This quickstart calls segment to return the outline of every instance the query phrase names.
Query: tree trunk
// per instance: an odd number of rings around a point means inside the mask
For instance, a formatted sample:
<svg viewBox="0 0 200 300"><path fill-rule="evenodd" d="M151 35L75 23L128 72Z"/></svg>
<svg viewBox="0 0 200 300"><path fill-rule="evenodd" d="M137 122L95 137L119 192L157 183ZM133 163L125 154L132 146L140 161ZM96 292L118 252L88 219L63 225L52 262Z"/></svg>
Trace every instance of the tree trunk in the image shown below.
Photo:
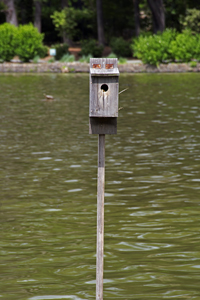
<svg viewBox="0 0 200 300"><path fill-rule="evenodd" d="M147 0L149 6L152 12L153 24L153 32L156 34L158 31L163 32L165 28L165 16L164 9L163 0Z"/></svg>
<svg viewBox="0 0 200 300"><path fill-rule="evenodd" d="M102 4L102 0L96 0L97 19L98 36L98 41L100 45L105 45L104 29L103 22L103 17Z"/></svg>
<svg viewBox="0 0 200 300"><path fill-rule="evenodd" d="M1 1L5 4L6 8L5 12L6 14L6 22L7 22L16 26L18 26L18 23L16 11L15 7L14 0L3 0Z"/></svg>
<svg viewBox="0 0 200 300"><path fill-rule="evenodd" d="M63 37L63 43L65 43L69 45L71 48L73 45L73 41L67 37L69 36L66 35L66 33L63 33L62 39Z"/></svg>
<svg viewBox="0 0 200 300"><path fill-rule="evenodd" d="M73 46L72 40L69 38L65 32L64 31L62 35L63 43L65 43L69 45L69 46ZM68 8L68 0L61 0L61 8L62 10L66 8L67 6Z"/></svg>
<svg viewBox="0 0 200 300"><path fill-rule="evenodd" d="M41 1L34 0L36 1L34 1L35 9L34 24L34 25L38 30L41 34L41 10L42 6Z"/></svg>
<svg viewBox="0 0 200 300"><path fill-rule="evenodd" d="M134 9L135 25L135 33L136 37L138 37L140 33L140 13L139 4L139 0L133 0L134 5Z"/></svg>

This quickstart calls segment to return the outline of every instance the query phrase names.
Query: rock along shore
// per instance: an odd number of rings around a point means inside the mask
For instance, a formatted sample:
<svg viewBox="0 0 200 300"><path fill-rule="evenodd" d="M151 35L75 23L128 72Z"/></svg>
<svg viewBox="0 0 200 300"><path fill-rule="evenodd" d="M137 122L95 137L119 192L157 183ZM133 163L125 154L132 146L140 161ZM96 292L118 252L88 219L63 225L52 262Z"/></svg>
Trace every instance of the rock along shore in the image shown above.
<svg viewBox="0 0 200 300"><path fill-rule="evenodd" d="M0 73L73 73L89 73L89 64L87 63L74 62L70 63L62 63L58 62L50 63L45 62L39 63L12 63L0 63ZM118 66L120 73L172 73L195 72L200 72L200 63L197 63L195 67L191 67L191 63L176 63L160 64L157 68L156 66L146 65L139 61L129 61L125 64L119 64Z"/></svg>

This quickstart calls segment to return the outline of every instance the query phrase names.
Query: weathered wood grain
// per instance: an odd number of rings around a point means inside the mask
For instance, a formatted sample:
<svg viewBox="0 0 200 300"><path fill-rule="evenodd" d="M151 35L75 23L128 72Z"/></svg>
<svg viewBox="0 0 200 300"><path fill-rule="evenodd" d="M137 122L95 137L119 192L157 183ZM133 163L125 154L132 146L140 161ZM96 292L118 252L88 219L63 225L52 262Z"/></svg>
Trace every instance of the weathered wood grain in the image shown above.
<svg viewBox="0 0 200 300"><path fill-rule="evenodd" d="M119 72L117 66L117 59L99 58L91 58L90 61L90 96L89 117L118 117L118 94Z"/></svg>
<svg viewBox="0 0 200 300"><path fill-rule="evenodd" d="M105 175L105 134L99 135L98 146L98 173L97 194L97 250L96 271L96 300L103 300L103 267L104 259L103 261L104 249L104 197Z"/></svg>
<svg viewBox="0 0 200 300"><path fill-rule="evenodd" d="M99 76L100 77L95 76L91 76L90 89L90 104L89 113L90 117L118 117L118 77L116 76L105 77ZM107 86L107 90L103 90L105 85Z"/></svg>
<svg viewBox="0 0 200 300"><path fill-rule="evenodd" d="M117 64L118 62L117 58L91 58L90 61L90 68L98 70L102 69L100 70L106 69L106 64L113 64L113 69L117 68ZM96 67L94 66L93 68L93 65L102 65L99 67L94 68ZM105 73L105 70L104 71Z"/></svg>
<svg viewBox="0 0 200 300"><path fill-rule="evenodd" d="M92 134L117 134L117 118L102 118L90 117L89 120L89 133Z"/></svg>

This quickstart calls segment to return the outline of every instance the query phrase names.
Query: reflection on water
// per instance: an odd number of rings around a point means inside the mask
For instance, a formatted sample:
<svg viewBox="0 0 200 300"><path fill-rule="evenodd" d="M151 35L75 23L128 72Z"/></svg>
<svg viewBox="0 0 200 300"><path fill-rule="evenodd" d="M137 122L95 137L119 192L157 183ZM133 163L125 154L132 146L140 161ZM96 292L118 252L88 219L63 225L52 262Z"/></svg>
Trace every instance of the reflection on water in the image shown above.
<svg viewBox="0 0 200 300"><path fill-rule="evenodd" d="M1 139L0 150L1 161L0 172L1 204L0 210L1 226L0 253L0 295L2 299L14 300L69 299L74 300L95 298L96 191L97 163L97 136L88 135L88 75L69 74L65 75L8 75L0 76L0 135ZM105 250L104 299L139 299L143 300L168 299L199 299L200 291L200 250L199 241L200 229L199 224L200 202L200 113L199 74L142 74L138 75L120 75L120 90L130 88L120 95L120 111L118 121L118 135L106 136ZM43 101L44 94L53 95L56 101L49 102Z"/></svg>

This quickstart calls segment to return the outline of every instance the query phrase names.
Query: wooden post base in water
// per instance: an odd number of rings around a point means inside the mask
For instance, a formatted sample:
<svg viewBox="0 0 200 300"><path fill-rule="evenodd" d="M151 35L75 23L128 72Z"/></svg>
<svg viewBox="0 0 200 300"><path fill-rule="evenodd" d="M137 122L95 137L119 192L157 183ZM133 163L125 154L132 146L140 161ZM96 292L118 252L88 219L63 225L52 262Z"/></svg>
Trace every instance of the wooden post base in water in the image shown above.
<svg viewBox="0 0 200 300"><path fill-rule="evenodd" d="M105 175L105 134L99 134L98 147L98 173L97 194L97 248L96 269L96 300L103 300L103 269L104 241L104 197Z"/></svg>

